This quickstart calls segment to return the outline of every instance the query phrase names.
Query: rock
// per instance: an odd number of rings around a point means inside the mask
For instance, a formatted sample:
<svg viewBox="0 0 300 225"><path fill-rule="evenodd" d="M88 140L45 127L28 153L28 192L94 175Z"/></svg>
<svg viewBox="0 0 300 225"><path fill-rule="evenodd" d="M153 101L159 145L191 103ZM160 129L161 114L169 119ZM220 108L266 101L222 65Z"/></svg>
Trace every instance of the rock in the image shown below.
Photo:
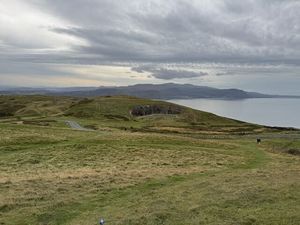
<svg viewBox="0 0 300 225"><path fill-rule="evenodd" d="M137 105L139 106L135 106L131 111L131 114L134 116L142 116L156 114L179 114L181 111L182 110L178 107L174 106L170 106L152 105Z"/></svg>

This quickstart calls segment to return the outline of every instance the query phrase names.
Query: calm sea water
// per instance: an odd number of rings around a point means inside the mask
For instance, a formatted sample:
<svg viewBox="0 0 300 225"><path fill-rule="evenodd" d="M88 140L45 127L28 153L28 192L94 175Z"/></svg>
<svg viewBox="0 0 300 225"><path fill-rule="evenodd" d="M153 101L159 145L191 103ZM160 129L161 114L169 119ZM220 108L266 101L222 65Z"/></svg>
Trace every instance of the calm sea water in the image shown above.
<svg viewBox="0 0 300 225"><path fill-rule="evenodd" d="M234 100L223 100L201 99L174 100L170 100L170 102L209 112L222 116L226 117L259 124L273 126L291 127L300 128L300 99L265 98L267 99L256 99Z"/></svg>

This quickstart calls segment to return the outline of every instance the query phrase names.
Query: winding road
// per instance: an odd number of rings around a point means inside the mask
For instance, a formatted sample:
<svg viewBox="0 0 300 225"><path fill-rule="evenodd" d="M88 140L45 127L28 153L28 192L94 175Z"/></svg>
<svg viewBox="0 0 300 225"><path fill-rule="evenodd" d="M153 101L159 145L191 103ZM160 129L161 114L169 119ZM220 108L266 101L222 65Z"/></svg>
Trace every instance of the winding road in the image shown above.
<svg viewBox="0 0 300 225"><path fill-rule="evenodd" d="M74 121L65 121L66 124L73 129L84 131L94 131L94 130L82 127L81 125Z"/></svg>

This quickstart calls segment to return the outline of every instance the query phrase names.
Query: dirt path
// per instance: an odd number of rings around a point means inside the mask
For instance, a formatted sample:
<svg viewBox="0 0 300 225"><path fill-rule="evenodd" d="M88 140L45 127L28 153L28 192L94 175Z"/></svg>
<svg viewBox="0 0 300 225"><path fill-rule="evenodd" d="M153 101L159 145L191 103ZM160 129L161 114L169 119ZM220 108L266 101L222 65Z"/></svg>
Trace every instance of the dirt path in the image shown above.
<svg viewBox="0 0 300 225"><path fill-rule="evenodd" d="M65 121L67 125L73 129L84 131L94 131L91 129L85 128L81 126L81 125L74 121Z"/></svg>

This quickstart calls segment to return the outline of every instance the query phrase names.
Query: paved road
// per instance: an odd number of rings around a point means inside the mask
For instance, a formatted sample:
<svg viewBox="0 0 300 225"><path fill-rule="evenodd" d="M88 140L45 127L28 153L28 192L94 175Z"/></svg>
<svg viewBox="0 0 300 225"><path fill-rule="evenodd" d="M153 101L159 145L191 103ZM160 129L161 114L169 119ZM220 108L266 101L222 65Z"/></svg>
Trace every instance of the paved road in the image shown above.
<svg viewBox="0 0 300 225"><path fill-rule="evenodd" d="M73 129L84 131L93 131L92 129L88 129L81 126L81 125L74 121L65 121L67 125L71 127Z"/></svg>

